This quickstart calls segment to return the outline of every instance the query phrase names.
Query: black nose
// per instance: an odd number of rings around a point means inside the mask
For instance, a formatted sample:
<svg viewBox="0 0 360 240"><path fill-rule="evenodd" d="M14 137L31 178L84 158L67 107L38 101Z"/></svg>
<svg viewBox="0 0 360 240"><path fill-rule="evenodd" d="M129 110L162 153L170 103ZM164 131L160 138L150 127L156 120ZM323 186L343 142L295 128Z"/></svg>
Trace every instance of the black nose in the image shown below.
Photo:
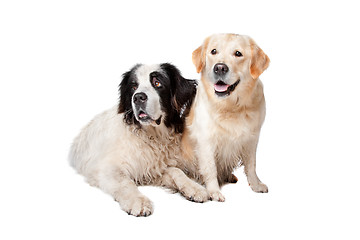
<svg viewBox="0 0 360 240"><path fill-rule="evenodd" d="M219 75L223 75L227 73L229 69L226 64L221 63L217 63L214 67L214 69L213 69L215 74Z"/></svg>
<svg viewBox="0 0 360 240"><path fill-rule="evenodd" d="M135 104L144 103L147 101L147 95L145 93L141 92L140 93L136 93L133 98L133 100Z"/></svg>

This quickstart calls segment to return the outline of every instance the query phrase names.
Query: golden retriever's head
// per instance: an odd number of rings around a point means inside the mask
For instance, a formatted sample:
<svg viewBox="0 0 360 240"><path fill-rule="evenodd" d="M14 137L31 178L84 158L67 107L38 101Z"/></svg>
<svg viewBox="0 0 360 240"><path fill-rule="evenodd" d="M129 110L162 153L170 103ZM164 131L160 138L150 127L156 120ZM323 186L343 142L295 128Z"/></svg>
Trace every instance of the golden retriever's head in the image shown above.
<svg viewBox="0 0 360 240"><path fill-rule="evenodd" d="M268 57L257 45L251 37L233 34L215 34L205 39L204 43L193 52L192 58L198 73L202 72L202 82L204 83L206 91L209 96L226 97L234 94L232 93L237 91L236 95L242 94L242 91L249 91L262 73L268 66L270 61Z"/></svg>

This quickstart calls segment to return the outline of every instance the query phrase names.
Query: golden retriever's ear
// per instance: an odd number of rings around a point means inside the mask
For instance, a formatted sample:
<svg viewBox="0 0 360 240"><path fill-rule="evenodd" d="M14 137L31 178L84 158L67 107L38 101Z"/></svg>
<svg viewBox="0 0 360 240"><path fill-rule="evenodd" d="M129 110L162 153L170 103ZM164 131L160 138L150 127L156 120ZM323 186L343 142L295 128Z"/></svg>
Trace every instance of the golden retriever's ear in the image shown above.
<svg viewBox="0 0 360 240"><path fill-rule="evenodd" d="M269 57L264 53L262 49L257 46L255 42L254 41L251 45L251 49L252 55L250 67L250 73L253 79L256 79L268 68L270 61Z"/></svg>
<svg viewBox="0 0 360 240"><path fill-rule="evenodd" d="M203 45L197 48L197 49L193 51L192 56L192 60L194 65L195 65L197 73L200 73L205 65L205 57L203 53Z"/></svg>

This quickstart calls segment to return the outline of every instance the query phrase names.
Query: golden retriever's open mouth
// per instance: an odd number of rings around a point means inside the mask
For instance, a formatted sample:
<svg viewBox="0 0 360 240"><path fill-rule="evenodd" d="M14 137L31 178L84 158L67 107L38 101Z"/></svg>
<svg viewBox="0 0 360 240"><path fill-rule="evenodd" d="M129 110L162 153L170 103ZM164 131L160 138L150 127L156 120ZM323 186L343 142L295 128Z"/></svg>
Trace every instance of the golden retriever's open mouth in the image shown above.
<svg viewBox="0 0 360 240"><path fill-rule="evenodd" d="M218 81L214 86L215 93L216 95L221 97L230 95L231 92L234 91L234 90L239 83L241 81L239 80L234 83L235 84L229 85L227 84L222 81Z"/></svg>

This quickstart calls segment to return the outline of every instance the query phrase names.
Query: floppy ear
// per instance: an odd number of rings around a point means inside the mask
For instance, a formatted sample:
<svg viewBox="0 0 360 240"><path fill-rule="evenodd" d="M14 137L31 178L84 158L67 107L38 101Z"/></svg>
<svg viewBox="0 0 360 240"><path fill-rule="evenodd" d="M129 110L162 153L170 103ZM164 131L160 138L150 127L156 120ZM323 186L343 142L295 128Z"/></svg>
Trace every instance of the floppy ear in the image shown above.
<svg viewBox="0 0 360 240"><path fill-rule="evenodd" d="M192 52L192 61L195 66L198 74L199 73L202 71L206 64L206 50L208 45L209 39L209 37L207 37L204 41L202 45Z"/></svg>
<svg viewBox="0 0 360 240"><path fill-rule="evenodd" d="M131 99L129 99L129 97L127 93L127 87L129 84L129 80L131 75L131 71L127 71L129 72L124 73L122 77L122 80L119 86L119 96L120 94L119 100L118 113L122 113L128 111L130 107L131 108L132 108L131 103Z"/></svg>
<svg viewBox="0 0 360 240"><path fill-rule="evenodd" d="M252 54L250 66L250 73L253 79L256 79L268 68L270 61L269 57L265 54L261 48L259 48L257 44L252 40L251 43L251 54Z"/></svg>
<svg viewBox="0 0 360 240"><path fill-rule="evenodd" d="M165 70L171 82L171 108L170 112L171 112L165 121L166 126L174 125L176 132L183 132L184 117L188 114L191 105L196 93L196 81L183 78L179 70L173 65L168 63L161 64L161 68Z"/></svg>
<svg viewBox="0 0 360 240"><path fill-rule="evenodd" d="M120 101L119 99L118 113L124 113L124 122L130 125L130 124L134 124L134 123L138 125L140 124L136 119L133 111L131 102L132 100L132 94L130 81L133 76L133 71L135 71L137 67L138 69L139 64L134 66L131 70L123 74L121 83L120 83L119 87Z"/></svg>
<svg viewBox="0 0 360 240"><path fill-rule="evenodd" d="M197 73L200 73L205 65L205 57L203 53L203 45L197 48L197 49L193 51L192 56L192 60L194 65L195 65Z"/></svg>
<svg viewBox="0 0 360 240"><path fill-rule="evenodd" d="M171 95L172 100L171 100L173 108L179 113L181 112L182 108L185 104L188 104L189 100L191 103L194 97L195 97L196 91L196 81L194 80L185 79L181 74L179 70L173 65L168 63L165 63L160 66L167 72L167 74L171 81Z"/></svg>

